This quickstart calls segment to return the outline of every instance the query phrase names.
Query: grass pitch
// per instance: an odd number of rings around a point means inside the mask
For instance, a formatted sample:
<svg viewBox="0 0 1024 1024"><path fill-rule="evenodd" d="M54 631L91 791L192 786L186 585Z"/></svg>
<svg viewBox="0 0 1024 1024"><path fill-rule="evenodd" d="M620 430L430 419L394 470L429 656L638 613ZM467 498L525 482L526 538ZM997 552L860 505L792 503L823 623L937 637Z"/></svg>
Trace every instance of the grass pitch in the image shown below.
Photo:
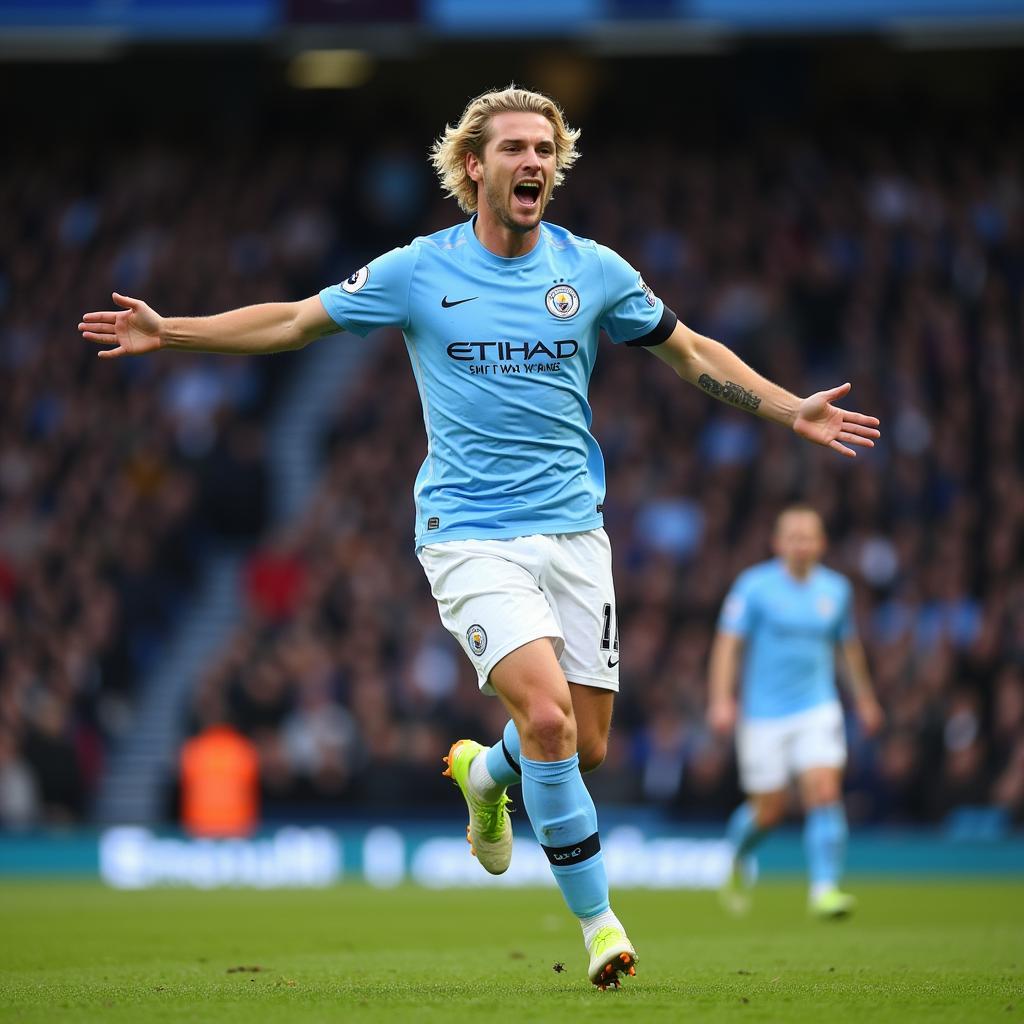
<svg viewBox="0 0 1024 1024"><path fill-rule="evenodd" d="M315 892L187 891L112 892L96 884L58 883L0 885L0 1021L55 1023L89 1021L311 1022L316 1021L504 1022L741 1021L829 1022L980 1021L1024 1022L1024 884L850 884L861 901L851 920L825 924L806 919L802 885L762 884L751 916L738 922L724 917L711 893L623 892L614 901L641 955L637 976L617 992L597 993L587 981L580 932L554 890L428 892L413 887L381 892L352 884Z"/></svg>

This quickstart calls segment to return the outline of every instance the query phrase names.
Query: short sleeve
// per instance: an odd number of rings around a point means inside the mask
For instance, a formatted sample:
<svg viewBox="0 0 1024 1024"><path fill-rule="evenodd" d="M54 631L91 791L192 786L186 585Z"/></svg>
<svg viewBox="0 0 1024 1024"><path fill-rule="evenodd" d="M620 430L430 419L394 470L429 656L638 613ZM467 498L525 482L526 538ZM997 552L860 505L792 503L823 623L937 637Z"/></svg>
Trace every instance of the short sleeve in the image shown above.
<svg viewBox="0 0 1024 1024"><path fill-rule="evenodd" d="M837 626L837 638L840 643L857 637L857 631L854 613L854 596L852 587L848 581L844 581L841 609Z"/></svg>
<svg viewBox="0 0 1024 1024"><path fill-rule="evenodd" d="M741 575L734 584L724 602L719 619L718 627L720 631L745 637L749 635L754 617L753 597L749 577Z"/></svg>
<svg viewBox="0 0 1024 1024"><path fill-rule="evenodd" d="M614 342L634 346L648 347L660 344L668 338L676 324L676 317L653 293L641 276L627 261L606 246L597 245L605 288L605 301L600 324Z"/></svg>
<svg viewBox="0 0 1024 1024"><path fill-rule="evenodd" d="M331 318L343 329L364 337L375 329L388 326L403 328L409 327L409 295L412 276L419 250L413 245L395 249L378 257L368 265L352 273L346 280L323 289L319 293L323 306Z"/></svg>

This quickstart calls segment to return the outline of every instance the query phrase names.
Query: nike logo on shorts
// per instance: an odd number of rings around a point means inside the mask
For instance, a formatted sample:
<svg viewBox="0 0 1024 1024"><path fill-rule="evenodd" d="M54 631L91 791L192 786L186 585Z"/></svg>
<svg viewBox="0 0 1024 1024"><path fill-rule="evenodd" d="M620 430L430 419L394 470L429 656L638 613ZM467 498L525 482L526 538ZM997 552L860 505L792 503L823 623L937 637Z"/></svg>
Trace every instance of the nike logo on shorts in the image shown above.
<svg viewBox="0 0 1024 1024"><path fill-rule="evenodd" d="M450 302L447 298L446 294L441 301L442 308L450 308L474 300L479 297L472 297L451 301Z"/></svg>
<svg viewBox="0 0 1024 1024"><path fill-rule="evenodd" d="M613 661L611 657L609 657L606 665L610 668L614 668L620 663L618 658Z"/></svg>

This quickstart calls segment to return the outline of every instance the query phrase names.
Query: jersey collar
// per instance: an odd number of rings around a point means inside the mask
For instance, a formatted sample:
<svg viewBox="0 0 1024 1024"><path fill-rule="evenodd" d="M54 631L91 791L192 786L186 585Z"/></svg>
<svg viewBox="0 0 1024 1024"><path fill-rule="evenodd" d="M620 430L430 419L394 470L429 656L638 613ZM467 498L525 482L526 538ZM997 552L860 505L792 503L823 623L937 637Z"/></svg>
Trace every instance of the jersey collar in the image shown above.
<svg viewBox="0 0 1024 1024"><path fill-rule="evenodd" d="M529 268L540 259L541 250L546 246L546 225L542 222L540 228L540 233L537 243L531 251L522 256L508 258L500 256L492 252L481 243L475 232L476 214L464 225L464 235L471 250L483 261L493 266L512 269Z"/></svg>

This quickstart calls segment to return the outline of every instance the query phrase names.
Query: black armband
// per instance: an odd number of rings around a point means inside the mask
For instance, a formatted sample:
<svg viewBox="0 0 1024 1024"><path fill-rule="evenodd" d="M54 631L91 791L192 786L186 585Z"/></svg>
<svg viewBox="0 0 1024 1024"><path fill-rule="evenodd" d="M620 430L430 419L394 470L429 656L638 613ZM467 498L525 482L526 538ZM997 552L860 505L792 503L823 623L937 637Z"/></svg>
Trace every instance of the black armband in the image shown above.
<svg viewBox="0 0 1024 1024"><path fill-rule="evenodd" d="M623 343L627 346L632 347L653 347L664 343L670 336L674 330L678 321L676 314L666 305L663 309L663 313L658 323L649 333Z"/></svg>

